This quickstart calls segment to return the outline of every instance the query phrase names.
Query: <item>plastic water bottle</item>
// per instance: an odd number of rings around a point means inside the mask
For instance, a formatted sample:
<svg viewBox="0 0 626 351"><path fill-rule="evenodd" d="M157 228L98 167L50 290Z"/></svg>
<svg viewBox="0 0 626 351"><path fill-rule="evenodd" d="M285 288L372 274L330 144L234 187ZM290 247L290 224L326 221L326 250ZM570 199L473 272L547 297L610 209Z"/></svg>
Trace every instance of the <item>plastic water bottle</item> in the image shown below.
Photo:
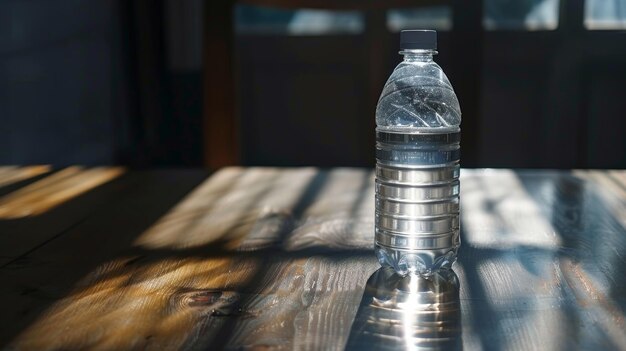
<svg viewBox="0 0 626 351"><path fill-rule="evenodd" d="M432 30L409 30L401 32L400 49L404 59L395 69L384 86L376 109L376 225L375 234L376 254L382 266L392 266L397 273L404 275L409 273L429 276L441 269L449 269L454 262L460 245L459 228L459 189L460 131L461 113L458 101L450 82L439 65L433 61L437 46L437 33Z"/></svg>

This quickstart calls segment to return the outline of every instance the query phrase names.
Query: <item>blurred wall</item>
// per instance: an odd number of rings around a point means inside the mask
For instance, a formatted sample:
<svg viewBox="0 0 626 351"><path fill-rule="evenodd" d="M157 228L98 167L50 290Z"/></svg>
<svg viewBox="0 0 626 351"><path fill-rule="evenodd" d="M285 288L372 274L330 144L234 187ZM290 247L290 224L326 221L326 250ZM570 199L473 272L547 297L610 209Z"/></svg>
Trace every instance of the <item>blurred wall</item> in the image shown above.
<svg viewBox="0 0 626 351"><path fill-rule="evenodd" d="M44 163L57 165L78 164L124 164L134 166L200 166L202 155L201 92L202 0L171 1L75 0L60 1L40 0L7 0L0 2L0 148L0 164L23 164Z"/></svg>
<svg viewBox="0 0 626 351"><path fill-rule="evenodd" d="M451 79L464 109L463 165L474 167L576 168L626 168L626 89L626 0L526 0L513 3L507 0L484 0L480 2L454 1L446 5L382 10L328 10L256 8L237 4L234 13L233 61L240 160L243 165L373 166L374 107L383 82L401 58L397 53L398 31L404 28L434 28L440 31L440 53L436 59ZM203 0L116 1L100 0L4 0L0 6L0 164L123 164L133 166L202 166L204 127L202 113L203 79L211 79L213 67L205 66L202 42L205 29Z"/></svg>
<svg viewBox="0 0 626 351"><path fill-rule="evenodd" d="M626 58L626 0L608 0L602 3L592 0L527 0L518 2L485 0L482 11L475 3L453 1L452 5L390 10L396 17L388 15L381 20L366 11L356 11L352 16L361 18L361 29L334 25L346 12L256 8L257 16L251 16L255 9L245 6L238 21L246 23L238 28L236 39L238 93L244 165L340 165L373 166L374 96L370 93L373 75L380 69L385 79L402 57L397 54L400 28L439 28L439 54L435 59L444 69L456 90L463 112L462 162L466 167L562 168L626 168ZM625 11L598 12L598 8L619 9L622 3ZM384 84L383 80L373 84L377 94ZM302 11L318 20L303 21ZM380 50L372 53L373 42Z"/></svg>
<svg viewBox="0 0 626 351"><path fill-rule="evenodd" d="M3 0L0 4L0 163L50 163L67 164L82 163L87 164L110 163L116 161L116 150L123 149L128 142L128 113L125 74L123 70L121 35L116 2L104 0L82 0L60 1L36 0Z"/></svg>

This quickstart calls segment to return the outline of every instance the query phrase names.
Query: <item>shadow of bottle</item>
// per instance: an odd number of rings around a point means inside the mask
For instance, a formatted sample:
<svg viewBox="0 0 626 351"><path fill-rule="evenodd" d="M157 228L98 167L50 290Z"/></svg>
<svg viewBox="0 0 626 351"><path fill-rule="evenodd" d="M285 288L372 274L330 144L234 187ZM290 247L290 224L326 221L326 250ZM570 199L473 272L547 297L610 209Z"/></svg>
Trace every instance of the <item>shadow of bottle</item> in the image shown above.
<svg viewBox="0 0 626 351"><path fill-rule="evenodd" d="M346 346L346 350L394 350L398 349L417 350L462 350L459 293L459 279L453 271L438 273L427 279L419 276L398 276L391 268L381 268L372 275L368 281Z"/></svg>

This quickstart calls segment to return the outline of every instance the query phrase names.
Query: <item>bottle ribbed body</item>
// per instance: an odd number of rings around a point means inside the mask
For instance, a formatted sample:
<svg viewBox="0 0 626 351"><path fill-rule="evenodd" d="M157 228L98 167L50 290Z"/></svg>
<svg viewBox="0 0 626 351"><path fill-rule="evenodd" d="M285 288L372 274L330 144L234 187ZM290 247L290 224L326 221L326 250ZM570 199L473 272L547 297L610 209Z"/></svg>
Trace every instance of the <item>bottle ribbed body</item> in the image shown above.
<svg viewBox="0 0 626 351"><path fill-rule="evenodd" d="M377 129L376 138L376 193L375 236L376 252L381 265L393 267L400 274L415 273L427 276L440 269L448 269L455 260L460 243L459 230L459 193L460 129L455 130L437 130L404 132Z"/></svg>

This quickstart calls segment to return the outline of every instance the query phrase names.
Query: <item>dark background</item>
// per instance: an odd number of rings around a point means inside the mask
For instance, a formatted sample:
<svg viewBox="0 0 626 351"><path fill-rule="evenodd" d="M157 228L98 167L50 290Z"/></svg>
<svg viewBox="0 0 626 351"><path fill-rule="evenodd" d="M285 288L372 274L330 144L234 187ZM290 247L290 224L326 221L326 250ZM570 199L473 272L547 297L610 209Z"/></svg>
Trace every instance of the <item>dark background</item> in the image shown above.
<svg viewBox="0 0 626 351"><path fill-rule="evenodd" d="M378 94L391 71L401 58L397 52L399 28L438 28L440 54L435 58L448 75L460 99L463 112L463 165L473 167L572 168L626 168L626 0L599 0L370 1L247 1L243 4L211 1L5 0L0 3L0 164L121 164L136 167L217 167L229 164L295 166L373 166L374 110Z"/></svg>

